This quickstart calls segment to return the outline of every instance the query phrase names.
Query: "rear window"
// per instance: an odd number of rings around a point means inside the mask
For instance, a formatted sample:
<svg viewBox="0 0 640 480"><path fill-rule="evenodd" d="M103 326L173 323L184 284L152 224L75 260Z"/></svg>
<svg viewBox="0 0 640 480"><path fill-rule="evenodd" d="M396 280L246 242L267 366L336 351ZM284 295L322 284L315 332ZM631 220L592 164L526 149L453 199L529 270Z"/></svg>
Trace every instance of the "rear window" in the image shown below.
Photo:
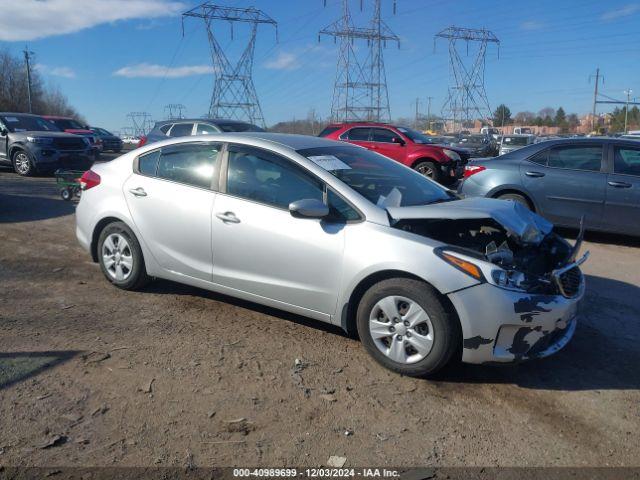
<svg viewBox="0 0 640 480"><path fill-rule="evenodd" d="M173 124L166 124L159 127L159 129L162 133L167 134L167 133Z"/></svg>
<svg viewBox="0 0 640 480"><path fill-rule="evenodd" d="M331 126L327 127L320 132L318 136L321 137L325 137L339 130L340 130L341 127L337 126Z"/></svg>
<svg viewBox="0 0 640 480"><path fill-rule="evenodd" d="M179 124L174 124L173 128L171 129L169 134L171 137L175 137L190 136L192 132L194 123L181 123Z"/></svg>
<svg viewBox="0 0 640 480"><path fill-rule="evenodd" d="M224 132L263 132L263 129L255 125L247 123L241 122L229 122L227 123L216 123L217 127Z"/></svg>
<svg viewBox="0 0 640 480"><path fill-rule="evenodd" d="M526 137L504 137L503 140L503 144L509 145L520 146L524 146L528 144L528 138Z"/></svg>

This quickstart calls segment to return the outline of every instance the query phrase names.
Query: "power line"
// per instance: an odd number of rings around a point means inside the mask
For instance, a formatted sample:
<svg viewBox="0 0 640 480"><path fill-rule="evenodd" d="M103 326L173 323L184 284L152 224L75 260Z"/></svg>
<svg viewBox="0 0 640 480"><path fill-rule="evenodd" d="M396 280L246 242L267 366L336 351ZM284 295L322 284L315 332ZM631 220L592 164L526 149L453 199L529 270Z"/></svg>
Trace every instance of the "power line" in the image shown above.
<svg viewBox="0 0 640 480"><path fill-rule="evenodd" d="M253 81L252 73L256 39L258 25L263 24L275 26L277 39L277 22L262 11L254 8L237 8L221 6L206 2L184 13L182 17L183 21L187 17L201 18L206 26L211 52L215 79L208 116L218 118L232 118L266 126ZM235 66L231 63L220 44L213 31L213 24L217 21L228 21L231 27L231 38L234 38L234 23L238 22L250 24L250 37L244 50Z"/></svg>

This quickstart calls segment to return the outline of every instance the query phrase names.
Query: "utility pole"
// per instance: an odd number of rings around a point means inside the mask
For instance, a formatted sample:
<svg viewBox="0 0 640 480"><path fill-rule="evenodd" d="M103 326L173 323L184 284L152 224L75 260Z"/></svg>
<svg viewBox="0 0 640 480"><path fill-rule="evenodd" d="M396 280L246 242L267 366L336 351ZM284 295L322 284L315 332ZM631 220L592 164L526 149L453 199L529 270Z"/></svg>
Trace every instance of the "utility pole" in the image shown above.
<svg viewBox="0 0 640 480"><path fill-rule="evenodd" d="M601 76L600 75L600 71L597 67L596 74L589 77L590 80L595 77L594 99L593 100L592 123L592 131L595 131L596 123L596 109L598 101L597 102L598 96L598 90ZM604 77L602 77L602 80L604 84Z"/></svg>
<svg viewBox="0 0 640 480"><path fill-rule="evenodd" d="M432 99L435 97L429 96L427 98L428 102L427 119L427 129L430 130L431 130L431 105Z"/></svg>
<svg viewBox="0 0 640 480"><path fill-rule="evenodd" d="M624 92L627 96L627 99L625 109L625 116L624 131L626 135L628 132L628 120L629 106L631 93L634 92L630 89L629 89Z"/></svg>
<svg viewBox="0 0 640 480"><path fill-rule="evenodd" d="M415 105L415 114L414 127L417 131L418 127L419 111L419 98L416 98Z"/></svg>
<svg viewBox="0 0 640 480"><path fill-rule="evenodd" d="M25 46L25 50L23 52L25 61L27 77L27 85L28 101L29 113L33 113L32 108L32 90L31 73L31 69L30 64L31 56L34 52L29 51L28 46Z"/></svg>

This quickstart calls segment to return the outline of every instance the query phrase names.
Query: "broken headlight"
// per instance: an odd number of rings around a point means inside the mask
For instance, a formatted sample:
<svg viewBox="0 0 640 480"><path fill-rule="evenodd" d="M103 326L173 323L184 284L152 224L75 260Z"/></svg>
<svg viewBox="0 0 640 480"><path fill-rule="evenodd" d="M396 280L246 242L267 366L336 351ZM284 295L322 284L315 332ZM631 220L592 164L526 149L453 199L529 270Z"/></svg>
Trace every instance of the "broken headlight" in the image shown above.
<svg viewBox="0 0 640 480"><path fill-rule="evenodd" d="M524 273L513 270L494 269L491 276L496 286L504 288L525 291L527 286L526 277Z"/></svg>

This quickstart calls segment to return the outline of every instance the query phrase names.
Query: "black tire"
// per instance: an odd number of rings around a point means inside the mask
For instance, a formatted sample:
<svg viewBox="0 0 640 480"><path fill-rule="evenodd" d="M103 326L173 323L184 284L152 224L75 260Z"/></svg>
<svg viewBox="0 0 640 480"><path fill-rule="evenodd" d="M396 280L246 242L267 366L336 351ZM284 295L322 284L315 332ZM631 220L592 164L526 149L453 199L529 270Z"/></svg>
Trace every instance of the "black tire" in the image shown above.
<svg viewBox="0 0 640 480"><path fill-rule="evenodd" d="M419 161L414 167L414 169L423 175L439 183L443 182L443 176L439 167L435 162L429 161Z"/></svg>
<svg viewBox="0 0 640 480"><path fill-rule="evenodd" d="M24 150L18 149L13 152L12 157L12 165L15 173L19 175L27 177L32 176L36 173L36 169L33 160L31 156L28 152Z"/></svg>
<svg viewBox="0 0 640 480"><path fill-rule="evenodd" d="M124 222L114 222L109 224L101 231L97 245L97 255L101 270L107 279L117 287L126 290L134 290L141 289L150 282L150 278L147 274L143 256L141 248L134 234ZM133 264L129 275L123 280L118 280L112 277L105 265L102 253L105 240L113 233L118 234L125 238L130 248Z"/></svg>
<svg viewBox="0 0 640 480"><path fill-rule="evenodd" d="M530 210L534 210L531 205L527 198L522 195L515 193L506 193L500 195L496 197L498 199L512 201L516 202L521 204Z"/></svg>
<svg viewBox="0 0 640 480"><path fill-rule="evenodd" d="M363 296L358 306L357 315L357 326L358 334L366 350L378 363L391 370L404 375L415 377L426 377L434 374L445 366L450 360L461 344L461 335L458 321L452 313L446 308L433 288L424 282L416 280L403 278L394 278L382 281L370 287ZM422 359L414 363L401 363L392 360L379 350L374 341L369 328L369 317L376 304L382 299L389 296L400 296L408 298L417 303L428 315L433 327L433 344L428 354Z"/></svg>
<svg viewBox="0 0 640 480"><path fill-rule="evenodd" d="M61 190L61 196L63 200L67 201L71 200L72 196L72 192L71 192L70 188L65 188Z"/></svg>

